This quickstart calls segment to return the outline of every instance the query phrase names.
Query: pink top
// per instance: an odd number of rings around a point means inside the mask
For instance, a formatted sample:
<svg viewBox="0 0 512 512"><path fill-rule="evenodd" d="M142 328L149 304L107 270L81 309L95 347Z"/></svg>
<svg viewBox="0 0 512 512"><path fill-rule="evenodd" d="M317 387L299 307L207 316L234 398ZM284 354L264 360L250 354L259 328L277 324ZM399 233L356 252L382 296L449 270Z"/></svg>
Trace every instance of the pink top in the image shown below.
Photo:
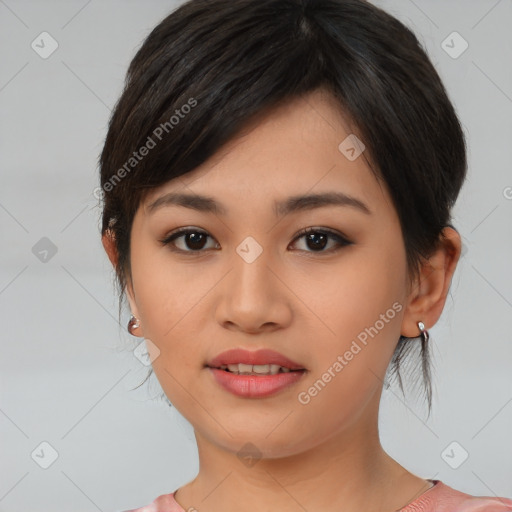
<svg viewBox="0 0 512 512"><path fill-rule="evenodd" d="M512 512L512 499L496 497L479 497L470 495L456 490L444 484L438 480L432 480L434 486L427 490L416 499L397 512ZM162 495L155 499L151 504L144 507L126 511L124 512L185 512L185 510L178 504L174 498L175 490L173 493Z"/></svg>

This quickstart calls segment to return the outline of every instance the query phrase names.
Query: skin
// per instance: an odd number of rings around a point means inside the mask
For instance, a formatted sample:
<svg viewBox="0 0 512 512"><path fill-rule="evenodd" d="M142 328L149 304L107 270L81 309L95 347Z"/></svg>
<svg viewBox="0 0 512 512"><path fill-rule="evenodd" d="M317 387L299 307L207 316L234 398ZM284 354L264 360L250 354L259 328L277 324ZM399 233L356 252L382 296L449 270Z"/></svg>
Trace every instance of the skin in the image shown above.
<svg viewBox="0 0 512 512"><path fill-rule="evenodd" d="M337 104L327 92L320 89L258 117L208 161L191 172L152 191L136 212L131 233L131 277L127 287L129 305L141 324L134 334L150 340L160 351L152 366L168 399L193 426L197 440L200 466L196 479L179 488L174 498L186 511L190 507L211 512L279 511L396 511L430 488L432 483L409 472L384 452L379 439L378 412L384 377L400 335L419 336L418 320L429 330L440 318L462 245L457 231L445 227L445 241L421 268L418 280L408 282L404 243L397 215L385 186L376 181L364 156L350 162L337 147L351 132ZM222 351L236 347L275 349L308 369L299 383L268 398L251 399L234 396L217 385L204 364ZM338 190L355 196L370 208L371 216L347 206L329 206L275 217L272 201L298 194ZM298 393L308 389L351 345L364 328L372 326L396 301L403 307L308 404L299 403ZM166 206L150 214L147 205L169 191L203 194L215 199L227 208L227 215L201 212L178 206ZM302 228L329 228L344 235L353 243L333 252L337 242L330 237L324 249L295 236ZM211 235L200 246L181 236L173 244L187 253L173 252L158 241L179 227L194 227ZM264 250L254 262L248 264L235 250L248 235L254 238ZM249 441L257 447L262 457L252 466L244 465L236 453ZM108 232L102 241L112 263L117 264L115 242Z"/></svg>

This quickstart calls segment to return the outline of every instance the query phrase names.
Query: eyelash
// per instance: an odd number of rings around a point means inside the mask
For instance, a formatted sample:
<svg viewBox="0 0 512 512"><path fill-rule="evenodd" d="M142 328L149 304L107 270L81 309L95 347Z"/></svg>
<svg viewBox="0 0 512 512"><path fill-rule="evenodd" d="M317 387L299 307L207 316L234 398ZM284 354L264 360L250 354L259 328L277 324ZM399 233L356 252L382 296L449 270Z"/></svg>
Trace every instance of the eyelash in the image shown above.
<svg viewBox="0 0 512 512"><path fill-rule="evenodd" d="M332 230L324 228L318 228L310 227L302 230L296 235L292 242L293 243L305 236L312 233L327 235L338 243L338 247L329 250L311 251L302 251L309 253L332 253L336 252L342 248L354 244L348 238ZM180 228L159 241L163 246L169 246L170 251L181 253L192 253L199 254L206 251L202 249L196 250L185 250L170 246L171 242L188 234L202 234L212 238L208 233L202 230L193 228Z"/></svg>

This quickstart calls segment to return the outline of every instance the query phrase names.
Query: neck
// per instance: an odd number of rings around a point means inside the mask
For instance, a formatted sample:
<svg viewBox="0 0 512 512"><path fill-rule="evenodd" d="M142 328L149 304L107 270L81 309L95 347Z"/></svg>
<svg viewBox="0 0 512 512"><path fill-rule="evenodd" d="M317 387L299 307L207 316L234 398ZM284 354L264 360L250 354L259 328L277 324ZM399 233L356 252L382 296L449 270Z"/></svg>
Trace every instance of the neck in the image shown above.
<svg viewBox="0 0 512 512"><path fill-rule="evenodd" d="M430 487L429 483L409 473L386 453L380 444L376 413L372 421L362 417L351 425L330 438L312 445L309 449L283 457L255 459L251 462L243 461L237 452L227 450L196 431L199 455L200 469L196 479L176 491L175 498L184 509L206 509L210 512L257 512L313 510L359 512L364 509L397 511Z"/></svg>

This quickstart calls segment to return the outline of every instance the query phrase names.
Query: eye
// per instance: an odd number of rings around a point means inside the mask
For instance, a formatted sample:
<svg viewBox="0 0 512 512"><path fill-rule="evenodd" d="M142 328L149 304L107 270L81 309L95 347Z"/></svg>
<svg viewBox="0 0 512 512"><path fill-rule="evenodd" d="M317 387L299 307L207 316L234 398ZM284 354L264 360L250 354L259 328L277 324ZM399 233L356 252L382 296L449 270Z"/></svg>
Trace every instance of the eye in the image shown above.
<svg viewBox="0 0 512 512"><path fill-rule="evenodd" d="M312 251L305 251L308 252L334 252L345 246L353 244L346 237L337 232L324 228L315 228L307 228L298 233L293 242L305 238L306 246L315 249ZM334 249L324 250L328 243L329 239L335 240Z"/></svg>
<svg viewBox="0 0 512 512"><path fill-rule="evenodd" d="M205 245L206 238L212 238L206 232L193 228L180 228L172 233L164 239L159 241L164 245L177 246L174 242L176 240L183 239L182 241L185 246L191 248L191 250L178 247L179 248L170 247L171 250L178 252L201 252Z"/></svg>

